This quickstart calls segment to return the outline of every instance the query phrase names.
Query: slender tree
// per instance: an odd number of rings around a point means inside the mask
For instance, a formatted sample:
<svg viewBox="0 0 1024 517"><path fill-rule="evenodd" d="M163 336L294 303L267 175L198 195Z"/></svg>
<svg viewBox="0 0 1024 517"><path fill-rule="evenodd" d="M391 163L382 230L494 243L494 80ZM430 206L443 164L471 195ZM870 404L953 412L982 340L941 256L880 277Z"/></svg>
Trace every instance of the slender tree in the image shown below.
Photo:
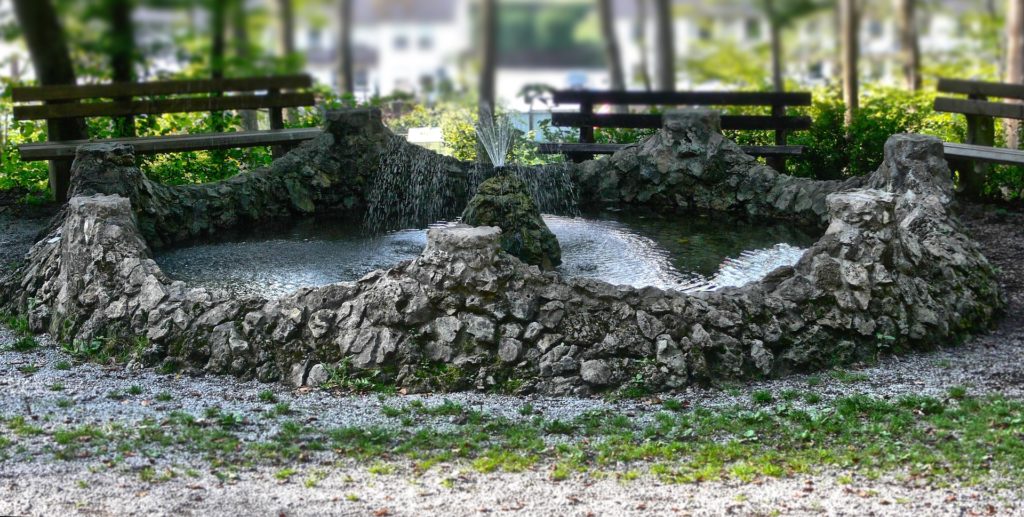
<svg viewBox="0 0 1024 517"><path fill-rule="evenodd" d="M614 28L614 18L611 0L597 0L597 5L604 45L605 57L608 65L611 90L625 90L626 88L619 47Z"/></svg>
<svg viewBox="0 0 1024 517"><path fill-rule="evenodd" d="M658 89L664 91L675 91L675 66L673 21L672 17L671 0L655 0L655 26L656 30L655 41L655 48L656 52L655 67L656 84Z"/></svg>
<svg viewBox="0 0 1024 517"><path fill-rule="evenodd" d="M224 78L225 58L225 43L226 39L225 35L226 25L226 2L222 0L211 0L210 5L211 13L211 78L216 79Z"/></svg>
<svg viewBox="0 0 1024 517"><path fill-rule="evenodd" d="M858 73L859 45L858 41L859 23L859 16L857 0L839 0L839 14L840 26L843 97L845 105L845 122L848 126L852 121L855 113L859 107L859 84Z"/></svg>
<svg viewBox="0 0 1024 517"><path fill-rule="evenodd" d="M134 68L135 62L135 51L134 30L131 18L133 7L133 0L108 0L106 4L109 18L108 52L112 71L112 77L114 82L135 82ZM131 115L117 119L117 132L119 136L135 136L135 119ZM116 99L120 100L131 100L129 99Z"/></svg>
<svg viewBox="0 0 1024 517"><path fill-rule="evenodd" d="M338 85L340 93L347 94L354 94L355 87L354 87L352 39L353 20L352 19L352 0L339 0L340 2L338 13L339 17L338 68L339 72L338 81Z"/></svg>
<svg viewBox="0 0 1024 517"><path fill-rule="evenodd" d="M647 35L648 21L647 0L637 0L637 6L638 44L640 52L640 71L641 80L646 91L650 91L652 86L648 58L649 51Z"/></svg>
<svg viewBox="0 0 1024 517"><path fill-rule="evenodd" d="M830 0L761 0L761 8L769 25L769 37L771 60L771 71L773 90L782 92L785 88L783 73L784 52L782 38L782 31L789 27L797 20L829 5Z"/></svg>
<svg viewBox="0 0 1024 517"><path fill-rule="evenodd" d="M50 0L14 0L13 4L16 17L21 28L31 58L38 82L42 85L76 84L76 77L63 30ZM85 120L78 118L52 120L47 123L48 141L87 139ZM66 200L70 176L70 161L56 161L50 163L49 179L51 191L57 201L62 202Z"/></svg>
<svg viewBox="0 0 1024 517"><path fill-rule="evenodd" d="M252 56L248 31L248 22L246 8L246 0L231 0L232 19L231 22L235 57L239 63L248 63ZM242 128L249 131L258 130L257 114L255 110L240 110Z"/></svg>
<svg viewBox="0 0 1024 517"><path fill-rule="evenodd" d="M1006 77L1006 82L1018 84L1024 83L1024 6L1020 0L1008 0L1008 5L1006 21L1007 32ZM1014 149L1019 148L1019 120L1006 119L1007 146Z"/></svg>
<svg viewBox="0 0 1024 517"><path fill-rule="evenodd" d="M480 65L478 111L478 116L480 120L493 115L495 108L496 52L497 29L497 0L482 0L480 4L480 28L479 32L481 41L479 41Z"/></svg>
<svg viewBox="0 0 1024 517"><path fill-rule="evenodd" d="M904 81L907 88L913 91L921 89L920 56L916 18L916 0L897 0L897 19L899 28L902 63Z"/></svg>
<svg viewBox="0 0 1024 517"><path fill-rule="evenodd" d="M295 53L295 37L294 39L295 24L293 4L292 0L277 0L278 10L279 36L279 48L280 54L288 60L292 59Z"/></svg>

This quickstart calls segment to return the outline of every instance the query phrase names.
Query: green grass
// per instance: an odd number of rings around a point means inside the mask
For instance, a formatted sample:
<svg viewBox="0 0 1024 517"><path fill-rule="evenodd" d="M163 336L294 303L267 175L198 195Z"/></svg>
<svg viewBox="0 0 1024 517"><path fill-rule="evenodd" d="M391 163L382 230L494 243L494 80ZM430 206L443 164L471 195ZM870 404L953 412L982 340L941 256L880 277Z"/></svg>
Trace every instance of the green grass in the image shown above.
<svg viewBox="0 0 1024 517"><path fill-rule="evenodd" d="M807 407L798 407L781 397L772 403L753 401L723 409L667 407L654 415L634 417L609 411L590 412L573 419L548 419L536 414L514 419L483 415L450 401L430 407L415 399L395 411L401 418L419 417L425 426L352 427L329 429L306 423L303 413L279 422L276 434L258 441L248 437L247 424L237 416L213 406L199 415L176 411L129 426L116 423L46 431L22 416L6 418L0 434L10 441L43 440L56 458L112 461L127 452L157 457L170 450L185 450L206 459L214 470L228 476L232 470L253 465L274 465L281 481L291 479L298 471L344 458L363 462L372 474L391 475L398 464L410 464L417 473L442 465L455 465L481 472L507 472L546 468L552 480L565 479L577 472L618 473L623 482L645 474L667 482L697 482L715 480L743 482L837 469L847 476L870 478L890 473L922 479L937 486L954 482L969 484L992 477L1008 483L1024 483L1024 402L998 397L975 397L965 391L947 399L913 396L887 400L857 394ZM174 473L154 470L139 475L155 482ZM449 421L458 416L459 426L432 426L432 420ZM308 470L304 476L307 486L322 479Z"/></svg>
<svg viewBox="0 0 1024 517"><path fill-rule="evenodd" d="M162 391L156 395L155 399L160 402L167 402L172 401L173 397L170 393L166 391Z"/></svg>

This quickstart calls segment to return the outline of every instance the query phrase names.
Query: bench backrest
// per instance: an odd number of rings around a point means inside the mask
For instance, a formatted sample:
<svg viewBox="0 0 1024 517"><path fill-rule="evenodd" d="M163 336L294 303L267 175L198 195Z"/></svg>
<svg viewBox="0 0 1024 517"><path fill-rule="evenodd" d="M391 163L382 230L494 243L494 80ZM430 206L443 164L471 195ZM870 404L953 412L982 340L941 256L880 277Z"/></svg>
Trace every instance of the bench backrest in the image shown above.
<svg viewBox="0 0 1024 517"><path fill-rule="evenodd" d="M725 115L721 117L722 129L745 130L774 130L779 131L804 130L811 127L811 118L804 116L786 116L785 108L789 106L807 106L811 104L811 94L807 92L650 92L616 91L560 90L553 93L554 104L579 104L579 113L558 112L552 113L552 124L556 126L588 128L597 127L636 128L660 128L662 123L662 115L623 113L597 114L592 111L595 104L664 106L766 106L772 108L771 115ZM592 135L581 132L581 141L588 141L587 137Z"/></svg>
<svg viewBox="0 0 1024 517"><path fill-rule="evenodd" d="M940 78L936 89L941 93L966 94L968 99L944 97L937 97L934 102L934 111L943 112L958 113L970 116L977 116L1001 118L1024 119L1024 104L1014 104L989 101L988 97L999 98L1019 99L1024 100L1024 85Z"/></svg>
<svg viewBox="0 0 1024 517"><path fill-rule="evenodd" d="M315 105L313 93L305 92L282 93L282 91L308 88L313 85L310 75L297 75L220 79L204 79L86 85L61 85L12 88L12 100L16 103L34 103L14 106L13 117L18 120L35 120L107 116L120 117L147 114L217 111L248 109L297 107ZM226 97L223 93L235 93ZM263 96L255 93L265 91Z"/></svg>

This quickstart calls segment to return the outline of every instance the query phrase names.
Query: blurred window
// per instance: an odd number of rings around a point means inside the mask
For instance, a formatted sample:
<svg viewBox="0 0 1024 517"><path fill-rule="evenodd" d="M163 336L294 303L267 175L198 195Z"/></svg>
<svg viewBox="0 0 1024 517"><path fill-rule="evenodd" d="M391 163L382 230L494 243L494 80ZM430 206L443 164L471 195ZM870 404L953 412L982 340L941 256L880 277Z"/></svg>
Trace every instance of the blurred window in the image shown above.
<svg viewBox="0 0 1024 517"><path fill-rule="evenodd" d="M869 35L873 38L881 38L883 35L884 29L881 21L876 19L871 19L868 24L868 29Z"/></svg>
<svg viewBox="0 0 1024 517"><path fill-rule="evenodd" d="M823 63L819 61L812 63L808 66L808 74L809 78L814 79L819 79L823 78Z"/></svg>
<svg viewBox="0 0 1024 517"><path fill-rule="evenodd" d="M761 39L761 26L760 21L756 18L747 18L745 21L745 36L747 40L756 41Z"/></svg>
<svg viewBox="0 0 1024 517"><path fill-rule="evenodd" d="M408 46L408 38L403 35L399 35L394 38L393 47L397 50L405 50Z"/></svg>

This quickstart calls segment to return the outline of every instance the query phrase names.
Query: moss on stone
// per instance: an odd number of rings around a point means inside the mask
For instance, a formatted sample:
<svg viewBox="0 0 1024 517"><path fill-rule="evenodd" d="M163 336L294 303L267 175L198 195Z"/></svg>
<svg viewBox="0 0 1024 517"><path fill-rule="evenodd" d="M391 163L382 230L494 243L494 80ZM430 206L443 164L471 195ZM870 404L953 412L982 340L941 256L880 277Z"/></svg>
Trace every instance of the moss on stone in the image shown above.
<svg viewBox="0 0 1024 517"><path fill-rule="evenodd" d="M560 247L556 238L544 222L525 184L519 179L503 171L495 176L481 183L477 193L470 201L462 216L464 222L474 226L496 226L502 229L501 242L502 249L529 264L536 265L548 271L561 263Z"/></svg>

